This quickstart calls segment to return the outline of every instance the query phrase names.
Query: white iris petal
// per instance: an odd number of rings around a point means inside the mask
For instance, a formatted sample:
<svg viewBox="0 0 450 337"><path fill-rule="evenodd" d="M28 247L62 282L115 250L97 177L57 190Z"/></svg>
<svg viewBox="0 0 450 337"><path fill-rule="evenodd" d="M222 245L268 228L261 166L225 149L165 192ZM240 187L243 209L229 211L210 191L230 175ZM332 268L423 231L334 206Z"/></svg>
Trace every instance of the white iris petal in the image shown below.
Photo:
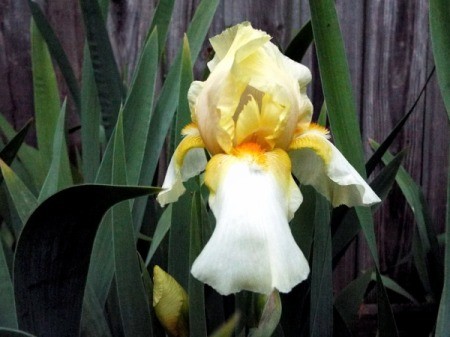
<svg viewBox="0 0 450 337"><path fill-rule="evenodd" d="M312 150L307 148L296 151L292 151L290 155L293 163L293 173L298 178L301 183L313 186L331 202L334 207L345 204L350 207L363 205L368 206L382 201L378 197L366 182L333 144L327 140L325 141L330 150L330 156L329 163L326 165L323 160L317 153Z"/></svg>
<svg viewBox="0 0 450 337"><path fill-rule="evenodd" d="M228 166L223 166L228 172L220 172L222 178L215 194L211 194L209 202L217 220L217 224L213 234L203 250L194 263L191 271L194 276L203 282L213 286L218 292L224 295L244 290L268 294L275 288L282 292L288 292L297 284L306 279L309 273L309 266L303 254L293 239L288 223L288 216L290 205L290 195L295 194L296 205L301 197L296 192L285 191L271 172L263 169L256 164L243 160L237 160Z"/></svg>
<svg viewBox="0 0 450 337"><path fill-rule="evenodd" d="M204 149L200 148L193 148L186 153L181 168L176 164L177 160L175 155L171 158L162 187L163 191L158 194L157 199L162 208L166 204L175 202L185 191L184 182L204 171L207 161Z"/></svg>

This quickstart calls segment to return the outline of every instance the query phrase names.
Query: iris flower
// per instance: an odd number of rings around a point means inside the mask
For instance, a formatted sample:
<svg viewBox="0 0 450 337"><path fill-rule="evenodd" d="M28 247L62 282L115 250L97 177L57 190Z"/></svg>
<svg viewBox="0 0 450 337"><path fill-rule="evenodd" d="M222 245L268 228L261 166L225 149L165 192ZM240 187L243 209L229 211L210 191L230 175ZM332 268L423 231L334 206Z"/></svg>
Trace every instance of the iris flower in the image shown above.
<svg viewBox="0 0 450 337"><path fill-rule="evenodd" d="M192 122L182 130L183 138L173 155L158 200L162 206L175 201L184 191L183 182L205 170L204 181L209 190L209 205L216 219L216 226L210 239L193 264L191 272L195 277L225 295L245 290L267 294L275 289L288 293L293 287L307 278L309 273L308 263L292 236L289 223L302 201L302 195L292 175L292 170L300 183L312 185L335 206L343 204L350 206L372 204L381 201L363 179L329 140L328 130L311 122L312 105L306 93L306 87L312 78L308 68L284 56L270 40L270 36L245 22L232 27L210 40L216 56L208 63L210 74L206 81L193 81L188 94ZM208 162L204 149L211 155Z"/></svg>

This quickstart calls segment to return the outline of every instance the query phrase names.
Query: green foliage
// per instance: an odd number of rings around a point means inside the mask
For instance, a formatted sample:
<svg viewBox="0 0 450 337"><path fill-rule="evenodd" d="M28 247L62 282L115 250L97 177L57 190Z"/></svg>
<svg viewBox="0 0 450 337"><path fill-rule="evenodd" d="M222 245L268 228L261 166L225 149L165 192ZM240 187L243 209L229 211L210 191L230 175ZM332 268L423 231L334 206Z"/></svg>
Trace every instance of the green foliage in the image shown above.
<svg viewBox="0 0 450 337"><path fill-rule="evenodd" d="M343 335L356 333L359 308L373 285L377 288L378 336L398 336L389 296L394 293L415 304L417 300L396 282L380 272L372 214L378 208L339 208L332 211L329 202L308 186L301 186L304 201L291 223L292 234L311 265L311 277L288 294L281 296L276 290L267 297L244 293L232 298L223 297L191 276L190 267L210 237L214 217L207 206L202 177L194 178L187 183L188 191L177 202L163 210L157 209L148 196L161 190L147 186L152 184L160 158L169 158L181 138L180 131L191 120L187 93L194 78L193 66L200 52L219 1L204 0L200 2L177 54L160 89L156 85L174 6L174 0L159 1L130 83L124 85L115 61L105 24L105 13L109 2L80 0L86 37L81 86L77 83L71 66L51 26L35 1L28 0L34 18L31 25L32 60L37 149L23 143L31 122L16 134L4 117L0 115L0 129L8 142L0 152L3 188L0 192L0 212L4 222L0 226L0 336L79 336L160 336L164 333L153 312L153 285L149 270L157 263L163 265L188 294L190 336L333 336L341 326ZM445 261L442 256L421 189L401 166L405 152L392 156L386 151L413 112L415 104L364 166L362 144L350 82L349 72L334 4L332 0L310 0L311 18L289 45L285 53L299 62L314 40L325 101L319 120L322 125L329 121L336 145L363 176L370 175L382 160L386 165L373 179L371 187L384 201L396 182L414 212L417 230L413 246L414 262L426 293L426 300L438 310L436 336L447 336L449 328L450 284L450 217L448 213L445 237ZM333 297L333 269L350 244L362 230L375 264L374 269L365 271ZM430 7L432 38L437 72L445 101L448 106L448 50L450 43L444 29L450 18L441 0L431 0ZM81 120L81 159L79 163L69 159L66 124L66 101L61 102L52 59L59 66Z"/></svg>

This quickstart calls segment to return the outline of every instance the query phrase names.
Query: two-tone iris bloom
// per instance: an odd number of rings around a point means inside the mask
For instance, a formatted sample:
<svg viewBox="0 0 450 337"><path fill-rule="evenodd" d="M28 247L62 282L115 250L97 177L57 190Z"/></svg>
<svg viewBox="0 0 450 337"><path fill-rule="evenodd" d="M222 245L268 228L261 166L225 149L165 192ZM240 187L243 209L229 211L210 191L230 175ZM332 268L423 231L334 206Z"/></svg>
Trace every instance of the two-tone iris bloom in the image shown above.
<svg viewBox="0 0 450 337"><path fill-rule="evenodd" d="M294 240L288 223L302 202L302 195L292 175L292 170L300 183L312 185L335 205L369 205L381 201L363 179L331 143L326 129L311 122L312 105L306 94L306 87L311 79L311 73L306 67L282 55L265 32L253 29L249 23L241 23L210 39L216 55L208 65L211 72L207 80L193 82L188 93L192 122L183 129L184 137L173 155L158 201L162 205L176 201L184 191L183 182L205 170L205 183L209 190L209 204L216 218L216 226L211 238L193 264L191 272L199 280L210 285L223 295L245 290L268 294L274 289L287 293L296 285L306 279L309 273L308 263ZM211 159L207 162L204 149L209 152Z"/></svg>

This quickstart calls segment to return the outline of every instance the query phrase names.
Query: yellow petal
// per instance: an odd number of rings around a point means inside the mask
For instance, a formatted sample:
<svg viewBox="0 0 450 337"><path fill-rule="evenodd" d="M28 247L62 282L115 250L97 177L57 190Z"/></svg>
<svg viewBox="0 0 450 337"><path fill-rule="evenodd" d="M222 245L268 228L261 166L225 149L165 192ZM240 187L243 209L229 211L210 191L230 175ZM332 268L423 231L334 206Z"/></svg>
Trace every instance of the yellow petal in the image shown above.
<svg viewBox="0 0 450 337"><path fill-rule="evenodd" d="M269 41L271 37L263 31L254 29L249 22L243 22L223 31L222 33L210 39L210 42L216 54L211 62L208 65L211 71L214 71L216 65L227 56L238 59L238 61L252 53L258 48L268 41Z"/></svg>
<svg viewBox="0 0 450 337"><path fill-rule="evenodd" d="M306 94L299 85L298 76L298 69L288 69L285 64L292 64L284 61L286 57L270 42L240 62L233 65L232 71L235 76L239 76L242 80L247 81L249 85L262 92L270 97L270 101L280 106L278 113L279 117L274 129L278 131L272 137L276 147L287 149L293 138L296 126L299 121L310 122L312 114L312 105ZM310 79L310 72L306 67L299 65L306 74L304 75L305 79ZM272 116L274 113L269 109L268 116Z"/></svg>
<svg viewBox="0 0 450 337"><path fill-rule="evenodd" d="M186 292L173 277L164 271L158 266L154 266L153 283L153 306L157 317L160 322L169 335L175 337L184 337L189 336L189 305L188 296Z"/></svg>
<svg viewBox="0 0 450 337"><path fill-rule="evenodd" d="M241 144L246 141L250 141L256 135L260 128L260 113L258 105L253 96L249 95L249 100L240 113L237 120L236 124L235 145Z"/></svg>
<svg viewBox="0 0 450 337"><path fill-rule="evenodd" d="M331 159L331 149L327 140L329 132L327 129L317 124L310 123L306 128L296 132L301 132L301 135L295 138L290 145L288 149L293 150L308 149L312 150L324 161L325 165L328 165Z"/></svg>

